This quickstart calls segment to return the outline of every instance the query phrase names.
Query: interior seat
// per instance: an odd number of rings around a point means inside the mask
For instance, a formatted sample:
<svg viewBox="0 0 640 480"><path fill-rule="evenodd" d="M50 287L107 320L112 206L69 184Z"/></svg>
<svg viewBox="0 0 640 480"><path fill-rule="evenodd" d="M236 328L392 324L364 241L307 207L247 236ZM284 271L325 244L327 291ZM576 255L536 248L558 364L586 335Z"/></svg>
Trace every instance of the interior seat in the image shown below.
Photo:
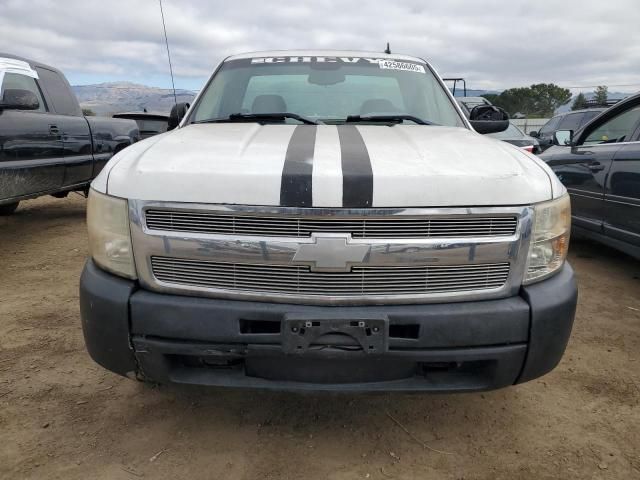
<svg viewBox="0 0 640 480"><path fill-rule="evenodd" d="M360 109L360 115L381 114L386 114L397 113L401 110L397 107L390 101L386 99L369 99L364 101Z"/></svg>
<svg viewBox="0 0 640 480"><path fill-rule="evenodd" d="M282 113L287 112L287 108L286 103L283 97L279 95L258 95L254 100L252 104L251 110L253 114L270 113Z"/></svg>

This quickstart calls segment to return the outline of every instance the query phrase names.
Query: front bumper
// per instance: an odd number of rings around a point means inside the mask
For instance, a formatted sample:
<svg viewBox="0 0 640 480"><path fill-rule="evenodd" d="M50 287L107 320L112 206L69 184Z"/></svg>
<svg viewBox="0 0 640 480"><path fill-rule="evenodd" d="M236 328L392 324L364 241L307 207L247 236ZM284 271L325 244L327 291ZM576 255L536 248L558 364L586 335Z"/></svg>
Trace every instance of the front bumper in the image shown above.
<svg viewBox="0 0 640 480"><path fill-rule="evenodd" d="M136 283L105 273L88 260L82 275L80 287L81 317L87 349L94 360L106 368L122 375L137 375L151 381L238 387L254 387L287 390L376 391L470 391L495 389L530 380L546 373L555 367L563 354L571 331L577 300L577 291L572 269L567 263L557 275L545 281L522 288L519 296L496 300L419 305L361 306L311 306L226 300L161 294L139 289ZM385 318L390 332L385 350L369 354L354 348L349 339L332 338L327 344L320 343L300 354L283 352L281 327L290 316L317 320Z"/></svg>

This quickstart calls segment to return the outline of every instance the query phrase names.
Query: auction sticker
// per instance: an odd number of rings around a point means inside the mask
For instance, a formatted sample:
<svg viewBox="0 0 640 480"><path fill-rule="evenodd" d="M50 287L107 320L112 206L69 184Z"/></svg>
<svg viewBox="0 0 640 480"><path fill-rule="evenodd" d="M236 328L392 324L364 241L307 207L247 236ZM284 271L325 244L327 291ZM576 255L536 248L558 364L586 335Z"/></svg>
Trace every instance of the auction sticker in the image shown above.
<svg viewBox="0 0 640 480"><path fill-rule="evenodd" d="M388 69L404 71L408 71L420 73L426 73L423 65L412 63L406 62L402 62L391 60L379 60L379 65L381 69Z"/></svg>

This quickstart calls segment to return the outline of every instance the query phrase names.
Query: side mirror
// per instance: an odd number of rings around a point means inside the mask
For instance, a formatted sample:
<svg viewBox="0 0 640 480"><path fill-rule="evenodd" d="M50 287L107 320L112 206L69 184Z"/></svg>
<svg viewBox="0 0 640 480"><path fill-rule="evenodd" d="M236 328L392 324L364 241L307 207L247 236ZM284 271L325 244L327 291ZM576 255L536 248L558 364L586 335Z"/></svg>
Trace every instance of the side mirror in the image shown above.
<svg viewBox="0 0 640 480"><path fill-rule="evenodd" d="M529 132L529 136L535 138L539 138L539 132L534 130L534 131Z"/></svg>
<svg viewBox="0 0 640 480"><path fill-rule="evenodd" d="M471 110L469 118L471 124L476 131L481 134L497 133L506 130L509 126L509 114L503 109L495 106L487 105L478 105Z"/></svg>
<svg viewBox="0 0 640 480"><path fill-rule="evenodd" d="M573 130L559 130L554 133L553 138L553 144L560 146L568 146L572 145L573 139Z"/></svg>
<svg viewBox="0 0 640 480"><path fill-rule="evenodd" d="M2 99L0 102L0 109L27 110L37 110L40 106L38 99L34 93L29 90L17 89L5 89Z"/></svg>
<svg viewBox="0 0 640 480"><path fill-rule="evenodd" d="M168 120L168 125L167 130L171 130L176 128L184 117L190 106L190 103L179 103L175 105L171 109Z"/></svg>

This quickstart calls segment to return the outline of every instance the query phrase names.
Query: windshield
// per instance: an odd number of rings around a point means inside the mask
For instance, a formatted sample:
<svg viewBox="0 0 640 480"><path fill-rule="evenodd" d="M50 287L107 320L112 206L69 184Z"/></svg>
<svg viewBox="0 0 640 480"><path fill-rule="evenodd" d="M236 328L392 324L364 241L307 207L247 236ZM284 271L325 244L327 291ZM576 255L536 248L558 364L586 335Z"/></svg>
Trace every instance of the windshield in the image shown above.
<svg viewBox="0 0 640 480"><path fill-rule="evenodd" d="M327 123L343 123L351 116L371 117L376 116L409 116L431 123L450 126L464 126L463 122L443 88L426 64L413 62L351 57L278 57L274 58L251 58L226 61L206 87L189 120L193 123L227 118L231 115L244 114L290 113L304 118ZM288 123L300 123L294 118L281 119ZM408 117L395 120L413 122Z"/></svg>

